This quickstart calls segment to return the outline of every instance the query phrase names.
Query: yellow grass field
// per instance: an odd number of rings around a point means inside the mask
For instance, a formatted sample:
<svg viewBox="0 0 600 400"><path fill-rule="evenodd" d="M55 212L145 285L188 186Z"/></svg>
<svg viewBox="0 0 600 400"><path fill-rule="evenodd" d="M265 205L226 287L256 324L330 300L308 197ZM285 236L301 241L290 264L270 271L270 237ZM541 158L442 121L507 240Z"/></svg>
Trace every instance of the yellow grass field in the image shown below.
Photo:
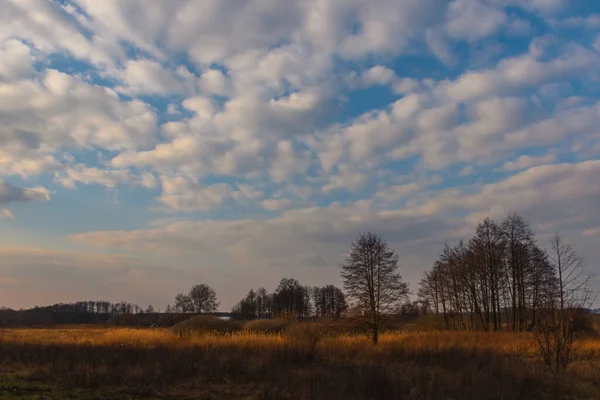
<svg viewBox="0 0 600 400"><path fill-rule="evenodd" d="M600 338L582 338L575 345L573 361L564 375L554 380L539 361L531 335L526 333L441 332L384 332L377 346L372 345L366 336L345 334L331 335L309 329L299 329L283 334L254 333L243 331L224 334L216 332L199 335L180 335L168 329L144 329L71 326L49 329L0 329L0 399L52 399L56 398L89 399L130 398L181 399L238 399L463 399L600 398Z"/></svg>

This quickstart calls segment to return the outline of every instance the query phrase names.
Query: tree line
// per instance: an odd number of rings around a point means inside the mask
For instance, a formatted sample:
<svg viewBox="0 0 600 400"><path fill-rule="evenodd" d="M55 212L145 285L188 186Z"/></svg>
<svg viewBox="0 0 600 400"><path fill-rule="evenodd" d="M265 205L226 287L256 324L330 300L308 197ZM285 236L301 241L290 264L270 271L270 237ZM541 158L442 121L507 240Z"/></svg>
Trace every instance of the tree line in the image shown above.
<svg viewBox="0 0 600 400"><path fill-rule="evenodd" d="M442 316L447 329L482 329L486 331L508 330L515 331L531 330L538 322L541 313L553 309L581 308L587 304L591 295L588 286L591 276L585 269L582 258L557 234L551 239L549 252L540 247L528 222L517 214L509 214L504 220L497 221L487 218L478 224L473 237L467 242L461 241L455 246L446 245L431 270L425 272L418 291L419 300L428 312Z"/></svg>
<svg viewBox="0 0 600 400"><path fill-rule="evenodd" d="M312 317L323 318L340 318L348 308L345 296L342 290L332 284L321 287L302 286L295 278L283 278L273 293L268 293L265 288L251 289L246 296L233 307L232 314L242 319L261 319L279 316L306 318Z"/></svg>
<svg viewBox="0 0 600 400"><path fill-rule="evenodd" d="M84 324L109 323L125 315L146 314L150 314L154 313L154 309L151 305L144 309L138 305L123 301L115 303L104 301L93 301L80 301L72 303L59 303L47 306L38 306L28 309L15 310L4 307L0 308L0 326L31 325L72 324Z"/></svg>
<svg viewBox="0 0 600 400"><path fill-rule="evenodd" d="M273 293L269 293L265 288L251 289L246 296L234 305L231 311L232 317L245 320L260 319L267 319L277 317L293 317L297 318L324 317L340 318L346 311L348 307L343 291L333 285L318 287L303 286L294 278L283 278ZM213 313L217 311L219 304L216 293L211 287L205 284L193 285L187 294L179 293L175 298L174 304L167 306L166 312L185 313Z"/></svg>

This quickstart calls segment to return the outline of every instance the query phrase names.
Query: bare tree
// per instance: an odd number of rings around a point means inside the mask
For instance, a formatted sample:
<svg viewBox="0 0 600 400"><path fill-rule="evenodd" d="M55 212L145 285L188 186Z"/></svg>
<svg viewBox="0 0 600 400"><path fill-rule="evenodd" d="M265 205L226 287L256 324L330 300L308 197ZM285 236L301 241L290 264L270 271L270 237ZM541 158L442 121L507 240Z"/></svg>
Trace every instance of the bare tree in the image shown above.
<svg viewBox="0 0 600 400"><path fill-rule="evenodd" d="M558 297L560 310L581 308L587 305L590 299L591 293L588 287L593 275L587 272L582 258L574 250L570 244L566 243L560 235L556 234L551 241L551 250L549 258L558 276Z"/></svg>
<svg viewBox="0 0 600 400"><path fill-rule="evenodd" d="M408 286L397 272L398 266L398 256L379 235L369 232L360 235L353 243L350 251L347 255L345 263L341 265L342 271L341 275L349 297L355 301L358 308L366 318L363 322L370 332L373 343L377 344L379 332L382 324L382 315L396 312L406 299L409 291Z"/></svg>
<svg viewBox="0 0 600 400"><path fill-rule="evenodd" d="M347 309L348 307L345 298L345 296L342 290L332 285L327 285L323 287L313 287L312 292L314 307L314 314L318 317L340 318Z"/></svg>
<svg viewBox="0 0 600 400"><path fill-rule="evenodd" d="M309 310L309 303L307 297L307 288L301 285L296 279L290 278L283 278L273 294L272 301L272 305L275 316L296 317L304 317L308 316Z"/></svg>
<svg viewBox="0 0 600 400"><path fill-rule="evenodd" d="M189 292L189 296L193 305L194 312L198 313L207 312L213 312L217 311L219 304L217 300L216 292L211 287L206 284L199 284L193 286Z"/></svg>
<svg viewBox="0 0 600 400"><path fill-rule="evenodd" d="M424 274L418 293L420 300L427 311L443 317L446 329L529 330L535 325L541 310L548 309L556 298L558 284L554 268L546 253L536 245L535 237L528 224L523 218L515 214L510 214L500 225L487 218L478 225L475 236L466 244L462 241L454 247L446 245L432 269Z"/></svg>
<svg viewBox="0 0 600 400"><path fill-rule="evenodd" d="M557 233L551 241L551 251L549 257L550 263L554 267L557 278L555 300L550 303L550 308L538 319L533 331L537 346L544 362L554 376L565 370L571 360L572 346L577 337L575 322L579 310L591 304L591 292L588 287L593 275L586 271L583 260L570 245L565 242Z"/></svg>
<svg viewBox="0 0 600 400"><path fill-rule="evenodd" d="M187 295L181 293L176 296L175 303L175 308L178 312L189 313L208 313L217 311L219 304L217 300L216 292L209 286L205 284L199 284L193 286Z"/></svg>

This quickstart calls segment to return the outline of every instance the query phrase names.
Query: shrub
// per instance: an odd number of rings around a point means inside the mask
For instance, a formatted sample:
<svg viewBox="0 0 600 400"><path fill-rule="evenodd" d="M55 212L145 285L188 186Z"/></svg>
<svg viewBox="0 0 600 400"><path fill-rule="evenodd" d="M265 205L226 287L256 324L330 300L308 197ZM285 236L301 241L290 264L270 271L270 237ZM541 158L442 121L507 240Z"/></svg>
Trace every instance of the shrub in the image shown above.
<svg viewBox="0 0 600 400"><path fill-rule="evenodd" d="M303 322L290 325L285 334L293 343L306 346L312 351L314 351L318 342L326 336L332 333L329 324L325 322Z"/></svg>
<svg viewBox="0 0 600 400"><path fill-rule="evenodd" d="M412 331L440 331L444 329L444 322L443 318L434 314L426 314L418 317L409 324L405 325L404 329Z"/></svg>
<svg viewBox="0 0 600 400"><path fill-rule="evenodd" d="M224 320L214 316L208 315L199 315L180 322L173 326L173 331L181 336L181 337L208 333L213 334L225 334L235 332L241 330L241 323L236 321Z"/></svg>
<svg viewBox="0 0 600 400"><path fill-rule="evenodd" d="M281 333L285 331L292 323L292 321L285 319L261 319L249 321L244 324L242 329L246 331L258 333Z"/></svg>

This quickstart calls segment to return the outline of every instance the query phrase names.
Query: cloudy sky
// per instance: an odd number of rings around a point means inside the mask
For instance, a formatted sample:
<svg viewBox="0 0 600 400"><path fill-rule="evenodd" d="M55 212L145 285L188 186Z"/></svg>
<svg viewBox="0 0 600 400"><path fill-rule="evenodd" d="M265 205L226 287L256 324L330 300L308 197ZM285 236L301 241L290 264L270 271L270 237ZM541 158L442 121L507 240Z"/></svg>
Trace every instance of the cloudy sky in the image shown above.
<svg viewBox="0 0 600 400"><path fill-rule="evenodd" d="M414 290L423 271L430 267L444 243L469 238L477 222L487 216L499 218L514 210L529 220L543 246L556 230L568 239L596 271L600 248L600 2L586 0L2 0L0 12L0 305L18 307L86 299L123 300L163 308L178 293L201 281L213 285L225 311L251 287L265 286L271 291L282 277L295 277L305 284L340 284L338 266L356 233L370 229L381 234L400 254L403 274Z"/></svg>

